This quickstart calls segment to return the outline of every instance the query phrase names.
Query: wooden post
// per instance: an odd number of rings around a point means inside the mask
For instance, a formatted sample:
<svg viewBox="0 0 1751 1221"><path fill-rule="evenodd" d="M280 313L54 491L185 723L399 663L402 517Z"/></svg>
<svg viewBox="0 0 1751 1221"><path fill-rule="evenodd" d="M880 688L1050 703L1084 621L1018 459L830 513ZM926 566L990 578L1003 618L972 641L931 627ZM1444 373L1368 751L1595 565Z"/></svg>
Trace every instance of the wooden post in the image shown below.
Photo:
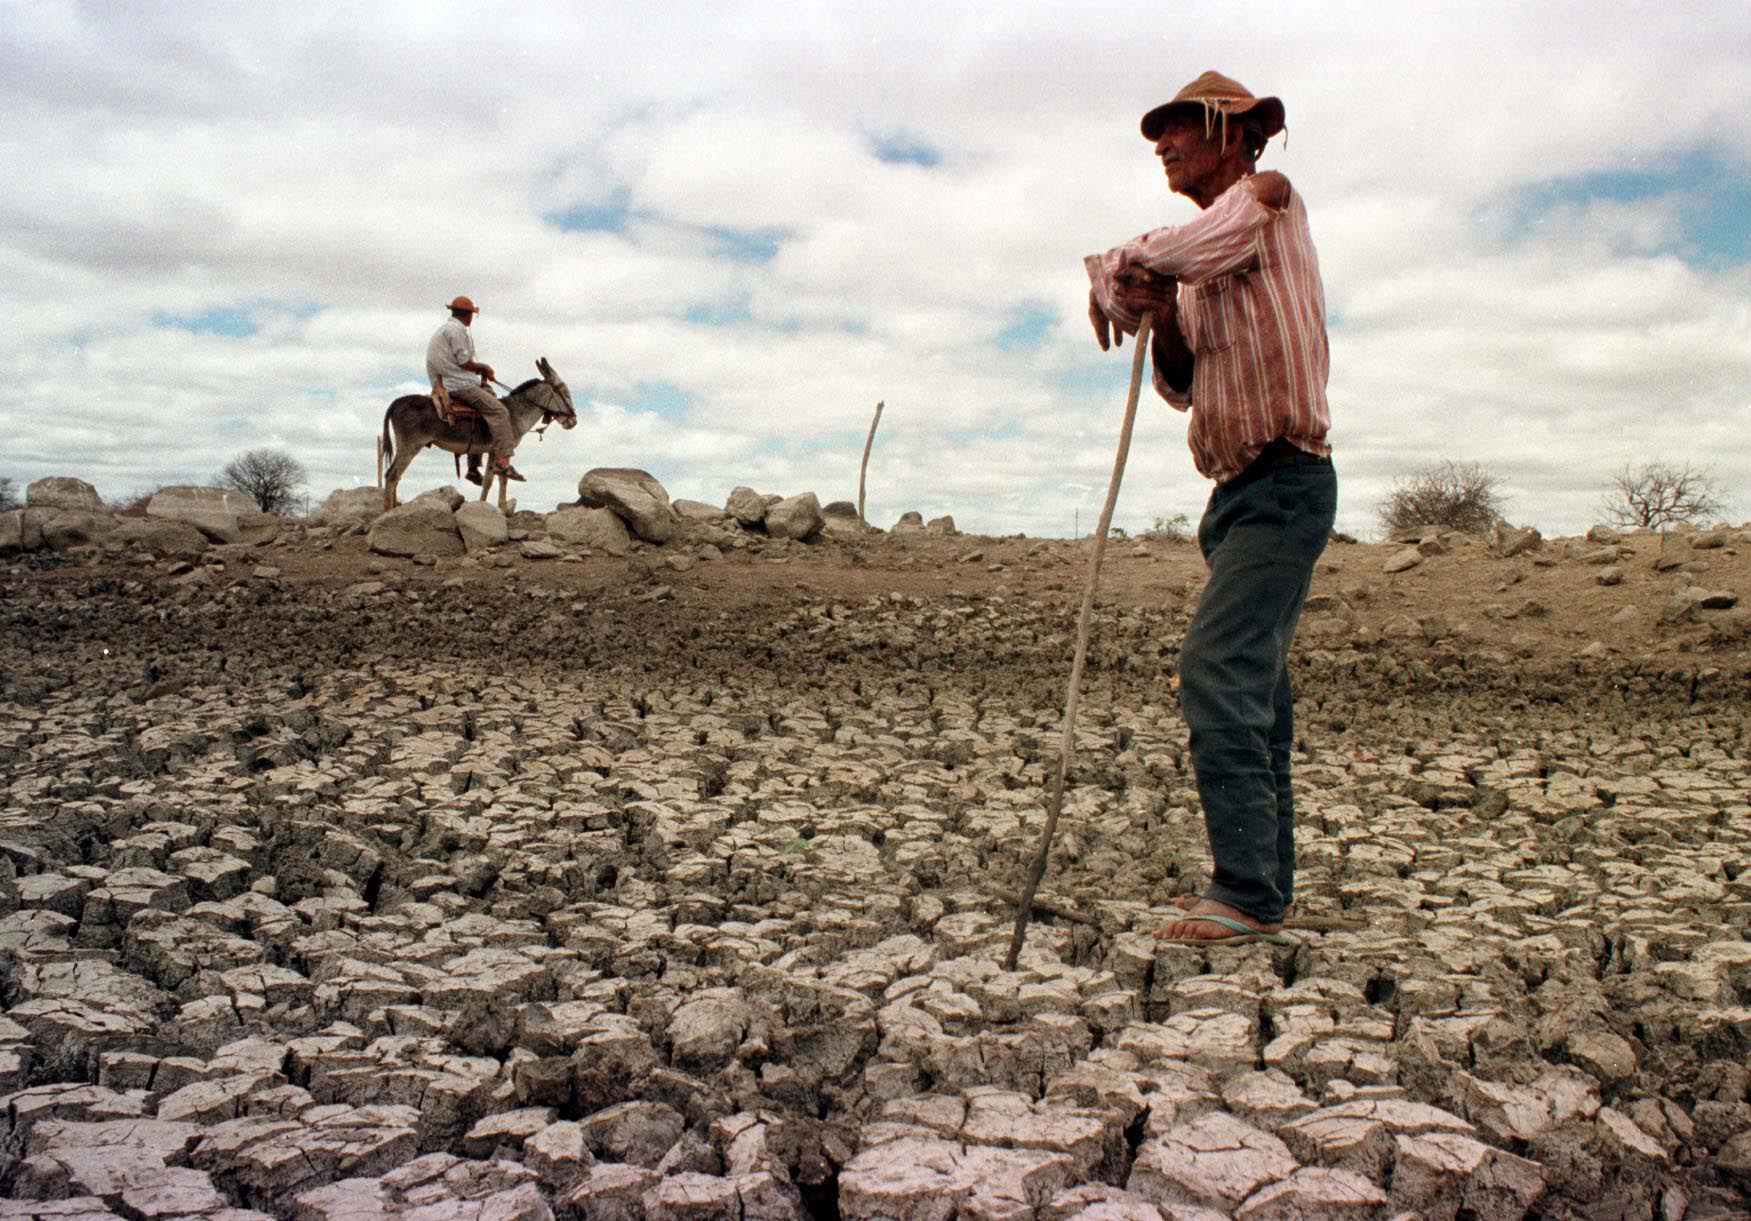
<svg viewBox="0 0 1751 1221"><path fill-rule="evenodd" d="M878 401L863 453L860 469L859 487L857 507L859 521L867 525L864 517L865 499L865 481L869 459L874 437L885 405L885 401Z"/></svg>
<svg viewBox="0 0 1751 1221"><path fill-rule="evenodd" d="M1107 496L1093 542L1081 608L1065 707L1059 766L1047 805L1047 815L1037 852L1019 897L1016 921L1005 963L1005 970L1014 970L1024 941L1036 891L1048 865L1054 833L1062 809L1064 789L1074 744L1074 725L1078 707L1080 686L1085 664L1094 601L1104 550L1128 454L1140 391L1142 374L1152 317L1145 312L1138 326L1128 399Z"/></svg>

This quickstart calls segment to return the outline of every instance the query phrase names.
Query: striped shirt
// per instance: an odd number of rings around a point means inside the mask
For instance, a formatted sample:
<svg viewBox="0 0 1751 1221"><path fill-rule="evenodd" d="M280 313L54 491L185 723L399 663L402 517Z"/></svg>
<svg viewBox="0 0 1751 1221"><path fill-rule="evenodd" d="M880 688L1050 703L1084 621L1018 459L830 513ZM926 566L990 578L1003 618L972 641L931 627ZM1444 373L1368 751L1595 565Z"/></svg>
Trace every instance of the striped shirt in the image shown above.
<svg viewBox="0 0 1751 1221"><path fill-rule="evenodd" d="M1168 404L1191 412L1188 440L1198 471L1221 484L1237 476L1271 440L1283 437L1304 451L1329 456L1329 409L1325 392L1329 363L1322 283L1304 205L1295 191L1281 212L1259 202L1251 175L1236 183L1188 225L1159 228L1085 261L1098 305L1119 328L1133 334L1140 319L1114 301L1114 279L1124 265L1135 264L1178 279L1177 325L1195 359L1189 392L1176 391L1156 368L1154 386Z"/></svg>

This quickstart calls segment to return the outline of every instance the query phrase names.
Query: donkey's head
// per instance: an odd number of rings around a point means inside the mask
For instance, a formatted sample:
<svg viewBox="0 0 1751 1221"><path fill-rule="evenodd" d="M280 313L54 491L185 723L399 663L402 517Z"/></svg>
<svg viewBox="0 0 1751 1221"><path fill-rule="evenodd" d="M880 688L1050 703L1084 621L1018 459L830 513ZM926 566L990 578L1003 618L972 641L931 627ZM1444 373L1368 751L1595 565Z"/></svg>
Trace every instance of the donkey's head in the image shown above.
<svg viewBox="0 0 1751 1221"><path fill-rule="evenodd" d="M545 357L537 359L536 365L541 374L548 392L543 397L543 411L567 430L576 427L577 418L568 388Z"/></svg>

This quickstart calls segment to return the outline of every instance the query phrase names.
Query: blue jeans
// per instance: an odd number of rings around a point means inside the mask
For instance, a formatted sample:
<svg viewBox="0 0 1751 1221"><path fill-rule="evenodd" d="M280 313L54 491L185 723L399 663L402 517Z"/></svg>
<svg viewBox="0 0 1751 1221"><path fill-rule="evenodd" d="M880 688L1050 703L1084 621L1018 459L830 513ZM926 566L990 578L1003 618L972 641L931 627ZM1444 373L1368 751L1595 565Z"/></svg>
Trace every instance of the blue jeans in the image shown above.
<svg viewBox="0 0 1751 1221"><path fill-rule="evenodd" d="M1190 732L1190 748L1214 865L1212 884L1204 894L1267 922L1279 921L1293 896L1294 811L1290 771L1294 716L1286 659L1316 563L1328 541L1336 513L1336 472L1330 464L1305 464L1264 471L1251 469L1213 491L1197 534L1210 574L1180 652L1181 703Z"/></svg>

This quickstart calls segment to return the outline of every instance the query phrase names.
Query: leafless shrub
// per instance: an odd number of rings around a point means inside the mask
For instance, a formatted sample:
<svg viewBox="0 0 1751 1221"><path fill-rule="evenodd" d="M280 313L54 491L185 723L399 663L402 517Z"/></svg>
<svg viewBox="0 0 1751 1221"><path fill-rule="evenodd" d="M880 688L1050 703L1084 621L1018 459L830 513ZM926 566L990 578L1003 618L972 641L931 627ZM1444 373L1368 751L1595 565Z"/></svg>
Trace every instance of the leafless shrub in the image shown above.
<svg viewBox="0 0 1751 1221"><path fill-rule="evenodd" d="M233 460L222 471L218 481L220 486L233 489L251 497L264 513L285 513L297 504L299 490L308 477L304 467L289 454L279 450L259 449L250 451Z"/></svg>
<svg viewBox="0 0 1751 1221"><path fill-rule="evenodd" d="M1488 533L1502 518L1506 502L1499 490L1499 480L1478 463L1446 461L1425 466L1395 480L1378 517L1388 535L1416 527L1437 526L1472 534Z"/></svg>
<svg viewBox="0 0 1751 1221"><path fill-rule="evenodd" d="M145 517L147 507L157 490L137 490L126 494L111 502L111 511L125 517Z"/></svg>
<svg viewBox="0 0 1751 1221"><path fill-rule="evenodd" d="M0 477L0 512L20 507L16 482L9 477Z"/></svg>
<svg viewBox="0 0 1751 1221"><path fill-rule="evenodd" d="M1627 464L1613 477L1611 487L1600 504L1610 524L1630 528L1662 528L1679 524L1701 525L1720 516L1723 508L1716 497L1714 480L1706 471L1687 463L1648 462L1634 468Z"/></svg>

